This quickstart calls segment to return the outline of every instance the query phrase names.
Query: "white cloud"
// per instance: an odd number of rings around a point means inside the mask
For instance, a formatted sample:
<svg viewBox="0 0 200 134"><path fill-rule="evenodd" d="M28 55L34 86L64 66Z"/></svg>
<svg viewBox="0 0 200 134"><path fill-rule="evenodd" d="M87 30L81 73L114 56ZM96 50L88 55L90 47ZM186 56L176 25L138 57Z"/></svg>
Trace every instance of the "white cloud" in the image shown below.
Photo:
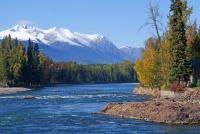
<svg viewBox="0 0 200 134"><path fill-rule="evenodd" d="M23 25L29 25L27 26L32 25L33 25L33 22L29 20L20 20L18 21L14 24Z"/></svg>

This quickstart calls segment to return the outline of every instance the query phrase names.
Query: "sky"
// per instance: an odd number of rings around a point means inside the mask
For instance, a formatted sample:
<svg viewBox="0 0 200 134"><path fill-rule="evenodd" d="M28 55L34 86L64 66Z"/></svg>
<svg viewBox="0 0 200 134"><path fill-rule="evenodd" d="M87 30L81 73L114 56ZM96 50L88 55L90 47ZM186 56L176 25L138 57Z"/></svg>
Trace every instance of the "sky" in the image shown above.
<svg viewBox="0 0 200 134"><path fill-rule="evenodd" d="M52 28L52 27L65 28L69 29L70 31L83 33L88 34L93 34L97 33L105 36L111 40L115 45L119 47L124 45L138 47L143 47L146 39L154 34L154 30L149 26L147 26L140 30L141 26L145 23L148 17L147 12L147 7L150 0L1 0L0 15L0 31L10 28L16 24L28 24L45 29ZM170 0L151 0L151 3L158 4L160 8L160 12L162 16L163 30L167 27L167 17L169 13ZM193 13L191 16L191 20L197 19L199 25L200 19L200 0L188 0L190 7L193 6Z"/></svg>

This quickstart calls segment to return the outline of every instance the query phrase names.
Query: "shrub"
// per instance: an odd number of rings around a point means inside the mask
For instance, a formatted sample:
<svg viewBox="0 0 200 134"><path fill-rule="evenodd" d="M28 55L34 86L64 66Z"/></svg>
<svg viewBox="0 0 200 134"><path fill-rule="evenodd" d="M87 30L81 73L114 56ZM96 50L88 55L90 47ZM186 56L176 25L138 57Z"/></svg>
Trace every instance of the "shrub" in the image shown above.
<svg viewBox="0 0 200 134"><path fill-rule="evenodd" d="M171 85L167 84L168 85L164 84L161 86L161 90L169 90Z"/></svg>
<svg viewBox="0 0 200 134"><path fill-rule="evenodd" d="M200 80L198 80L196 86L196 87L200 87Z"/></svg>
<svg viewBox="0 0 200 134"><path fill-rule="evenodd" d="M185 88L186 87L182 84L174 83L170 85L170 91L179 92L183 92Z"/></svg>

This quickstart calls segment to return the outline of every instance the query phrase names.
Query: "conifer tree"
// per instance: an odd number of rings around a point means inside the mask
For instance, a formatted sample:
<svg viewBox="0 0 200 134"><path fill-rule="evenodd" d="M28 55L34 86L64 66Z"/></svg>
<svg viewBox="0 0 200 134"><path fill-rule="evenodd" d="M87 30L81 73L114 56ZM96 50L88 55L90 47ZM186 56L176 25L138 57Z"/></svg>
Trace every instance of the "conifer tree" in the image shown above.
<svg viewBox="0 0 200 134"><path fill-rule="evenodd" d="M36 42L36 44L32 44L34 43L29 39L28 43L27 54L27 65L26 69L28 76L27 74L27 79L30 86L37 85L41 82L41 78L42 78L41 74L42 74L40 62L40 58L39 54L40 56L39 46Z"/></svg>
<svg viewBox="0 0 200 134"><path fill-rule="evenodd" d="M7 75L6 70L6 63L4 55L4 50L2 46L3 46L1 43L0 48L0 86L6 86L7 85L7 81L5 80L7 80L7 76L5 75Z"/></svg>
<svg viewBox="0 0 200 134"><path fill-rule="evenodd" d="M39 49L39 45L37 43L34 45L33 54L33 82L37 84L42 80L40 80L41 76L41 69L40 64L39 53L40 55Z"/></svg>
<svg viewBox="0 0 200 134"><path fill-rule="evenodd" d="M29 39L28 43L27 54L27 60L26 73L27 77L26 75L27 82L25 82L29 84L29 86L32 86L33 77L32 79L33 75L32 77L33 73L33 44L31 40Z"/></svg>
<svg viewBox="0 0 200 134"><path fill-rule="evenodd" d="M171 57L170 75L170 79L173 83L174 82L186 84L189 80L190 75L191 71L191 67L188 60L186 50L187 42L185 32L186 34L186 29L187 15L188 17L187 10L187 1L181 0L171 0L172 4L171 2L170 12L171 12L169 19L169 27L170 41L170 45L171 51L170 49Z"/></svg>

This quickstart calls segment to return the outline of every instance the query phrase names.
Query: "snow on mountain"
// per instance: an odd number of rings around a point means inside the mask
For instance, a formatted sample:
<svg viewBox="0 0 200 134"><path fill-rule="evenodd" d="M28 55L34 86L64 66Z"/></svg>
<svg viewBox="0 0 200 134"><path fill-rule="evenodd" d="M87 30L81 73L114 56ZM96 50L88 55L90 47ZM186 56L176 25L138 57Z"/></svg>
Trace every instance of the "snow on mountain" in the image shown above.
<svg viewBox="0 0 200 134"><path fill-rule="evenodd" d="M21 40L28 40L30 38L34 41L38 40L37 39L36 36L35 36L33 31L32 30L31 32L32 28L31 29L27 29L27 27L25 26L21 26L17 25L12 28L1 32L0 33L0 39L3 39L5 35L6 36L10 34L12 37L13 38L19 38Z"/></svg>
<svg viewBox="0 0 200 134"><path fill-rule="evenodd" d="M6 36L10 34L12 38L18 38L18 40L25 42L29 39L36 43L39 43L42 50L47 56L57 61L75 61L79 63L83 63L87 64L94 63L116 63L120 62L125 59L128 59L134 61L134 59L137 59L140 55L140 49L128 48L127 49L123 48L119 49L107 38L101 35L97 34L90 35L88 34L83 34L76 32L71 32L70 30L61 28L55 28L57 27L51 28L46 30L31 26L21 25L17 25L7 30L0 32L0 40L1 40Z"/></svg>
<svg viewBox="0 0 200 134"><path fill-rule="evenodd" d="M143 48L142 47L138 48L127 46L123 46L119 48L121 52L121 54L124 58L125 56L125 59L129 59L130 61L134 61L141 58L142 56Z"/></svg>

